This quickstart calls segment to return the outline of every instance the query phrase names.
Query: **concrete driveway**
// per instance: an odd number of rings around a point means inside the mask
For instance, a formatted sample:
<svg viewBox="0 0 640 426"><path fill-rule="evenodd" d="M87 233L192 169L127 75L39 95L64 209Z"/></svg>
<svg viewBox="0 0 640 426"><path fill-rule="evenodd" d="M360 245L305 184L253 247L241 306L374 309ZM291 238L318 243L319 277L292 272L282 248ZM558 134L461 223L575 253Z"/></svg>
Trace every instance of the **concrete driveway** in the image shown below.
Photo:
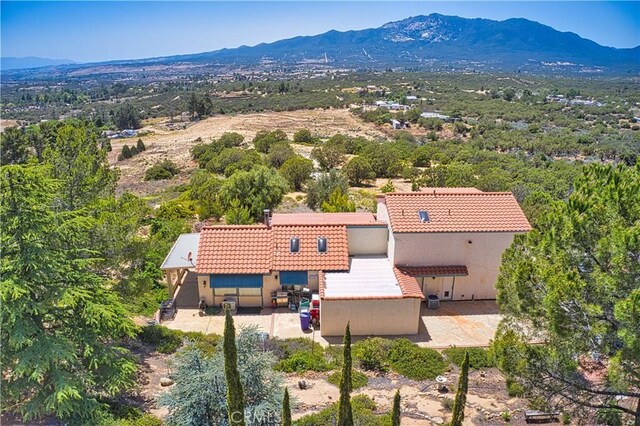
<svg viewBox="0 0 640 426"><path fill-rule="evenodd" d="M405 337L421 346L442 349L450 346L469 347L486 347L493 338L501 316L495 301L459 301L457 302L441 302L439 309L433 310L428 309L423 305L420 321L419 334L402 336L380 336L390 338ZM285 338L306 337L325 345L342 343L342 337L333 337L323 338L318 331L310 330L304 333L300 327L299 315L284 308L277 309L265 308L258 313L234 315L236 330L248 325L254 325L272 337ZM162 322L166 327L186 331L195 331L222 335L224 328L224 315L220 314L204 316L200 316L197 309L179 309L174 321ZM354 342L367 336L354 337Z"/></svg>

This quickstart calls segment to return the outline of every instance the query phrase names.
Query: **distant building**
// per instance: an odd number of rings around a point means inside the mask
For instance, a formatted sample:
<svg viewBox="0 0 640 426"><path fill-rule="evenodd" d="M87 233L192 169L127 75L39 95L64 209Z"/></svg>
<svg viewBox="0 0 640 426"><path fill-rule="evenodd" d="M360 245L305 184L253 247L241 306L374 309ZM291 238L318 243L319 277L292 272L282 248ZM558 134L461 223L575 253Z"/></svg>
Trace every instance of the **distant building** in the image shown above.
<svg viewBox="0 0 640 426"><path fill-rule="evenodd" d="M420 116L423 118L436 118L445 121L450 122L448 121L453 121L451 117L446 115L441 114L437 112L423 112Z"/></svg>

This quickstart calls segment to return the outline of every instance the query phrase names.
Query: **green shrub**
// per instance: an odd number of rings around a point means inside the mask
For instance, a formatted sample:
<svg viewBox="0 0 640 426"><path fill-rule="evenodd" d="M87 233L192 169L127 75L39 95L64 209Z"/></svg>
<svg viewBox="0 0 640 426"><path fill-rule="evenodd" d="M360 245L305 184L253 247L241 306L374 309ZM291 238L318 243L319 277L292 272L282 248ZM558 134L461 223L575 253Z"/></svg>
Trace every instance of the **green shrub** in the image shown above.
<svg viewBox="0 0 640 426"><path fill-rule="evenodd" d="M465 356L465 352L469 352L469 368L478 369L494 367L495 363L488 350L481 348L461 348L453 346L442 351L448 360L459 367L461 366Z"/></svg>
<svg viewBox="0 0 640 426"><path fill-rule="evenodd" d="M388 426L391 422L391 416L389 413L382 415L375 415L376 406L373 400L369 397L365 395L355 395L351 400L354 423L355 425L378 426ZM334 403L319 412L304 416L296 421L296 426L322 426L336 424L338 415L338 403Z"/></svg>
<svg viewBox="0 0 640 426"><path fill-rule="evenodd" d="M501 413L501 418L502 416L503 421L508 422L511 420L511 416L510 412L506 411L505 411Z"/></svg>
<svg viewBox="0 0 640 426"><path fill-rule="evenodd" d="M217 346L221 340L221 336L216 334L207 334L199 332L195 332L184 332L183 335L197 348L206 356L212 356L216 351Z"/></svg>
<svg viewBox="0 0 640 426"><path fill-rule="evenodd" d="M388 359L388 355L392 344L391 340L376 337L368 338L358 342L353 345L353 355L361 368L365 370L384 372L388 371L389 364Z"/></svg>
<svg viewBox="0 0 640 426"><path fill-rule="evenodd" d="M325 357L329 363L333 368L338 368L342 366L343 362L344 351L342 345L332 345L324 349Z"/></svg>
<svg viewBox="0 0 640 426"><path fill-rule="evenodd" d="M274 368L276 370L286 372L327 371L331 368L323 355L320 351L313 352L309 351L301 351L294 353L289 357L278 362Z"/></svg>
<svg viewBox="0 0 640 426"><path fill-rule="evenodd" d="M410 379L417 380L434 379L439 375L443 374L447 365L439 352L433 349L427 348L422 348L411 342L407 339L401 338L393 341L389 357L392 369L396 372Z"/></svg>
<svg viewBox="0 0 640 426"><path fill-rule="evenodd" d="M514 380L510 378L506 379L507 392L510 397L519 397L523 396L524 392L524 387Z"/></svg>
<svg viewBox="0 0 640 426"><path fill-rule="evenodd" d="M122 419L116 420L112 426L162 426L163 424L162 420L148 413L145 413L138 417L130 419Z"/></svg>
<svg viewBox="0 0 640 426"><path fill-rule="evenodd" d="M124 404L118 401L109 401L107 407L100 419L94 423L98 426L162 426L162 421L151 414L145 413L139 408Z"/></svg>
<svg viewBox="0 0 640 426"><path fill-rule="evenodd" d="M269 348L279 360L285 359L297 352L307 351L310 352L323 352L322 345L307 338L302 337L298 338L281 339L275 338L269 340Z"/></svg>
<svg viewBox="0 0 640 426"><path fill-rule="evenodd" d="M179 169L177 165L171 161L167 159L165 159L146 170L144 179L145 181L154 180L159 180L170 179L179 173Z"/></svg>
<svg viewBox="0 0 640 426"><path fill-rule="evenodd" d="M444 397L442 400L442 405L445 410L449 412L451 412L453 407L454 401L452 398Z"/></svg>
<svg viewBox="0 0 640 426"><path fill-rule="evenodd" d="M360 371L354 370L352 372L352 387L354 390L365 386L368 384L368 376ZM341 371L335 371L328 376L328 382L337 386L340 386L340 383L342 375Z"/></svg>
<svg viewBox="0 0 640 426"><path fill-rule="evenodd" d="M138 338L143 342L153 346L156 351L161 353L170 354L176 352L182 344L183 340L183 333L178 330L172 330L166 327L159 325L148 326L142 327L138 334Z"/></svg>

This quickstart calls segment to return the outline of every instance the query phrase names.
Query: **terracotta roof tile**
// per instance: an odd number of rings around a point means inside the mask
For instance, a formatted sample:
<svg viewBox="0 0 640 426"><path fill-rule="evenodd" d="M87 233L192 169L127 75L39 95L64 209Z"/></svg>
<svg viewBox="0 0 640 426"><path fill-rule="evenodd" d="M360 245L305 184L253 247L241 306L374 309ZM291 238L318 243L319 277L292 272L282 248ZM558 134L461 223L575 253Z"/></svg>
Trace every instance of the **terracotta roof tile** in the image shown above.
<svg viewBox="0 0 640 426"><path fill-rule="evenodd" d="M528 232L532 228L512 193L489 193L468 191L448 192L438 192L434 193L418 192L384 194L384 199L388 212L393 232L400 233L417 233L476 232ZM421 222L418 213L420 209L428 212L429 222Z"/></svg>
<svg viewBox="0 0 640 426"><path fill-rule="evenodd" d="M463 265L440 265L438 266L396 266L400 271L413 277L418 276L467 276L468 272L467 267Z"/></svg>
<svg viewBox="0 0 640 426"><path fill-rule="evenodd" d="M416 279L408 274L402 271L398 268L394 267L393 270L396 277L401 288L402 292L403 298L417 298L424 299L424 295Z"/></svg>
<svg viewBox="0 0 640 426"><path fill-rule="evenodd" d="M281 271L298 270L315 270L336 271L349 269L348 247L346 229L345 225L301 225L293 226L280 225L272 227L272 269ZM319 253L317 249L317 237L327 237L327 253ZM296 253L290 253L290 237L299 237L300 243L300 250Z"/></svg>
<svg viewBox="0 0 640 426"><path fill-rule="evenodd" d="M385 225L381 222L377 222L375 217L372 213L366 212L349 212L345 213L274 213L271 219L272 226L283 225Z"/></svg>
<svg viewBox="0 0 640 426"><path fill-rule="evenodd" d="M198 250L198 261L196 267L196 273L215 274L265 274L270 272L271 256L271 231L264 225L252 226L222 226L204 227L201 232Z"/></svg>

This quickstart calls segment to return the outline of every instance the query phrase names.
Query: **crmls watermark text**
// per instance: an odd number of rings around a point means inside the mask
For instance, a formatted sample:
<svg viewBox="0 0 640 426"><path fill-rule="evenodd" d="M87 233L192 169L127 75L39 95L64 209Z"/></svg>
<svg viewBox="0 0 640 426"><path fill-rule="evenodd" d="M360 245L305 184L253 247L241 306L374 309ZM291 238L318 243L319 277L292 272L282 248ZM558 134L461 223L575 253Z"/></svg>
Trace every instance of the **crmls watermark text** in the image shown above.
<svg viewBox="0 0 640 426"><path fill-rule="evenodd" d="M262 425L267 426L276 426L281 424L281 417L280 413L268 411L269 412L262 412L258 413L254 412L247 412L243 413L236 411L231 413L231 420L234 422L240 421L244 416L245 423L250 424Z"/></svg>

